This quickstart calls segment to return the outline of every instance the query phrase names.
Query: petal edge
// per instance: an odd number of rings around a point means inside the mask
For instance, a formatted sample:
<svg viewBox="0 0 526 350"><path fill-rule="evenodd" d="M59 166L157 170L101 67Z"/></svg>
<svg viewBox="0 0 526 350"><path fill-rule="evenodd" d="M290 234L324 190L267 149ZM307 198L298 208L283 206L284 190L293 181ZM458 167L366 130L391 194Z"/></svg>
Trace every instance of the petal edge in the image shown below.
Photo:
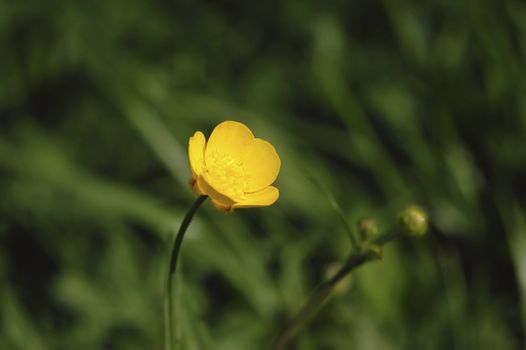
<svg viewBox="0 0 526 350"><path fill-rule="evenodd" d="M249 192L257 192L271 185L276 179L279 173L281 166L281 160L274 147L271 143L262 139L256 138L250 142L246 148L243 157L243 163L245 170L245 172L249 178L249 186L247 190Z"/></svg>
<svg viewBox="0 0 526 350"><path fill-rule="evenodd" d="M206 146L206 140L204 134L200 131L196 131L193 136L189 138L188 145L188 155L189 163L192 173L193 178L195 179L202 174L203 167L204 163L205 150Z"/></svg>
<svg viewBox="0 0 526 350"><path fill-rule="evenodd" d="M210 135L205 152L205 161L210 158L208 157L215 152L228 155L236 159L240 160L243 154L244 149L249 142L255 138L252 132L245 124L235 121L224 121L216 126Z"/></svg>
<svg viewBox="0 0 526 350"><path fill-rule="evenodd" d="M279 197L279 191L275 186L270 186L258 192L245 194L245 199L239 202L232 205L232 208L249 208L269 206L275 203Z"/></svg>

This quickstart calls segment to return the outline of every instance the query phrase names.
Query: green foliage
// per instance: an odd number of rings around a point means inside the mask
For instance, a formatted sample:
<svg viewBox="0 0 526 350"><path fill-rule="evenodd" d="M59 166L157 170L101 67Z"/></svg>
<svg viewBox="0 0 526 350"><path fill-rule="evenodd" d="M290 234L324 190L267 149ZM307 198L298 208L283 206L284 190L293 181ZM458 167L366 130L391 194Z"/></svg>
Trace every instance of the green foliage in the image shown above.
<svg viewBox="0 0 526 350"><path fill-rule="evenodd" d="M0 1L0 349L161 349L163 345L163 290L170 242L193 197L188 185L187 139L196 129L208 133L222 119L239 120L276 146L283 163L277 184L282 196L274 206L222 215L206 203L190 228L182 249L182 291L179 316L183 349L268 349L281 327L297 311L331 265L343 262L351 249L346 229L310 176L327 185L352 226L364 217L374 218L383 232L406 206L416 202L429 212L429 234L420 240L403 239L384 248L383 261L371 263L352 273L349 290L334 295L311 323L299 333L291 349L519 349L526 346L526 139L526 5L519 1L338 1L325 3L291 0L279 2L125 1Z"/></svg>

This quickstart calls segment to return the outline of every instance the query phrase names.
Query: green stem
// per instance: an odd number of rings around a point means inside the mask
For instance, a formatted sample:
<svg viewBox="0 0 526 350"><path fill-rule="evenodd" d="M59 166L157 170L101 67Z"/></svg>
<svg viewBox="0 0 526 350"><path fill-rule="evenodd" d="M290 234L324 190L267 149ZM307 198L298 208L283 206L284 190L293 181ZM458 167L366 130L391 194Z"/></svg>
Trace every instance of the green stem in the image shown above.
<svg viewBox="0 0 526 350"><path fill-rule="evenodd" d="M280 334L274 343L272 350L278 350L285 349L285 347L298 329L314 315L318 310L323 302L325 301L336 284L353 270L368 261L380 258L379 246L380 246L398 237L398 233L393 231L375 239L366 249L358 250L353 250L351 254L345 263L329 280L317 286L307 301L293 319L289 323L286 327Z"/></svg>
<svg viewBox="0 0 526 350"><path fill-rule="evenodd" d="M168 350L172 349L173 338L172 334L173 326L173 311L172 280L175 273L180 250L184 236L195 214L202 203L206 200L207 196L199 196L188 211L183 220L177 234L172 248L167 278L167 307L165 311L165 317L166 321L165 325L166 339L165 348Z"/></svg>
<svg viewBox="0 0 526 350"><path fill-rule="evenodd" d="M342 209L336 200L334 196L327 186L320 180L315 176L311 174L307 176L326 196L329 203L338 216L344 227L350 240L353 249L358 249L358 240L355 235L351 227L348 222L344 213ZM304 173L309 174L308 170Z"/></svg>
<svg viewBox="0 0 526 350"><path fill-rule="evenodd" d="M381 236L380 236L373 240L373 245L382 246L387 243L401 236L400 228L396 228L389 231L385 234Z"/></svg>

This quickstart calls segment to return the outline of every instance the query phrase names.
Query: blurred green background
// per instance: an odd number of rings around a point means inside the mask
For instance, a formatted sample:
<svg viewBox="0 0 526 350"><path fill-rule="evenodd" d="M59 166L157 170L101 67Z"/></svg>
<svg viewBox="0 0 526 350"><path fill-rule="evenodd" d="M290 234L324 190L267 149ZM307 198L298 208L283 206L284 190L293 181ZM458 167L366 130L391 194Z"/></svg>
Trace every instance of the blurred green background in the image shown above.
<svg viewBox="0 0 526 350"><path fill-rule="evenodd" d="M333 265L343 261L350 251L346 233L323 195L308 179L312 175L329 186L353 225L363 216L373 216L384 230L406 204L418 203L428 210L432 226L428 236L419 240L402 239L385 247L383 260L359 268L291 344L290 349L524 349L526 323L526 3L517 0L335 1L150 1L138 0L76 1L0 1L0 349L163 349L163 287L170 241L194 197L188 187L187 138L198 129L208 134L218 122L229 119L245 122L258 136L273 142L283 162L277 185L282 194L275 206L223 215L206 203L191 226L182 251L183 290L177 320L182 325L183 349L207 350L268 349L279 330Z"/></svg>

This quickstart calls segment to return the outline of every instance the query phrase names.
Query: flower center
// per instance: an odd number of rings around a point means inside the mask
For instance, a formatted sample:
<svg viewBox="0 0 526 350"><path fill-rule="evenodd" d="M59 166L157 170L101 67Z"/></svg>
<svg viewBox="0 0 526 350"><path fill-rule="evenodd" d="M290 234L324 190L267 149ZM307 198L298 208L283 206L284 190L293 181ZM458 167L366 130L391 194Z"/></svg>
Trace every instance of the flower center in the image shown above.
<svg viewBox="0 0 526 350"><path fill-rule="evenodd" d="M244 198L244 194L248 188L247 177L244 171L243 163L229 155L215 151L208 155L206 159L206 172L208 173L210 185L220 192L231 198L239 200Z"/></svg>

